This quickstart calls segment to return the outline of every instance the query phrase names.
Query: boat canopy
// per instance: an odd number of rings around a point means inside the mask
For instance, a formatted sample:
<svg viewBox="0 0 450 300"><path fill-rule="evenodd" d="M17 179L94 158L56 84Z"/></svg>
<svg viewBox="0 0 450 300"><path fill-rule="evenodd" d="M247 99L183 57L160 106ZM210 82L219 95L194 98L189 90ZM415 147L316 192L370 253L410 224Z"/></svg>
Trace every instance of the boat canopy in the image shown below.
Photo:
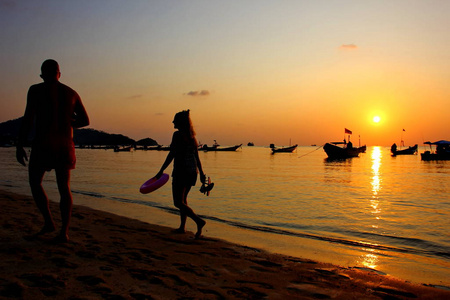
<svg viewBox="0 0 450 300"><path fill-rule="evenodd" d="M441 141L431 142L430 141L424 142L424 144L435 145L450 145L450 141L443 140L439 140Z"/></svg>

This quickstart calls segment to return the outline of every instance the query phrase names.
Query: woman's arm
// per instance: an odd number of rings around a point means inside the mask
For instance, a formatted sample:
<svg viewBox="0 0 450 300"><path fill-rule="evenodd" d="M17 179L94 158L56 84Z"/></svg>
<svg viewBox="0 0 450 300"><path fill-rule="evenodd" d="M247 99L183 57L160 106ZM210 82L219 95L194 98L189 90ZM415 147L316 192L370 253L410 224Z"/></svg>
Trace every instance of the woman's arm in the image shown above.
<svg viewBox="0 0 450 300"><path fill-rule="evenodd" d="M156 178L160 178L162 175L164 171L170 164L174 158L174 155L171 149L167 156L159 172L157 173Z"/></svg>
<svg viewBox="0 0 450 300"><path fill-rule="evenodd" d="M157 174L156 177L159 178L161 177L164 171L170 164L173 160L175 156L175 152L177 141L177 133L176 131L173 135L172 140L170 147L170 150L160 170Z"/></svg>
<svg viewBox="0 0 450 300"><path fill-rule="evenodd" d="M203 183L207 182L206 181L206 177L202 168L202 165L199 156L198 152L198 148L196 146L194 151L194 153L197 164L197 169L199 170L200 176L200 181Z"/></svg>

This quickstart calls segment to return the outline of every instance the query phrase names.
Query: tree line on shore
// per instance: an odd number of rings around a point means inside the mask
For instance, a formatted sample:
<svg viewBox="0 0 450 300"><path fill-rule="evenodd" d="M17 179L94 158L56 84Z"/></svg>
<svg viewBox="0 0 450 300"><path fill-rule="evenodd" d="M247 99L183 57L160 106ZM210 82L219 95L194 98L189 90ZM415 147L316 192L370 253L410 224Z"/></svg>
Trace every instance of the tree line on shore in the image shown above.
<svg viewBox="0 0 450 300"><path fill-rule="evenodd" d="M125 145L136 146L158 146L158 143L154 140L150 138L145 138L137 141L121 134L113 134L89 128L74 129L74 141L75 145L85 148L94 148L102 146L112 147ZM19 133L21 122L23 117L0 123L0 146L4 147L15 146ZM33 133L32 132L29 140L31 141Z"/></svg>

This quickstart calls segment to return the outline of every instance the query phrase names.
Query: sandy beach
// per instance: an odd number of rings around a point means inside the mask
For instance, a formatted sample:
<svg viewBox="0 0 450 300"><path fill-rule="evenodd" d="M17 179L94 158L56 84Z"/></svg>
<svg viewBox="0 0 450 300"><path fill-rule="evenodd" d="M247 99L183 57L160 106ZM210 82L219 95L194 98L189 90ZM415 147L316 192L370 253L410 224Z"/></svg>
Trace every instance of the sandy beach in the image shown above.
<svg viewBox="0 0 450 300"><path fill-rule="evenodd" d="M185 234L176 234L169 228L150 224L81 206L74 206L70 234L71 242L57 245L51 241L55 233L39 238L30 238L42 227L42 219L31 197L0 191L1 210L0 215L0 298L5 299L15 298L24 299L41 299L47 297L57 299L450 299L450 291L425 285L420 285L358 269L341 267L314 261L270 253L243 245L234 244L205 235L203 239L195 240L192 231ZM50 203L56 224L60 224L58 203Z"/></svg>

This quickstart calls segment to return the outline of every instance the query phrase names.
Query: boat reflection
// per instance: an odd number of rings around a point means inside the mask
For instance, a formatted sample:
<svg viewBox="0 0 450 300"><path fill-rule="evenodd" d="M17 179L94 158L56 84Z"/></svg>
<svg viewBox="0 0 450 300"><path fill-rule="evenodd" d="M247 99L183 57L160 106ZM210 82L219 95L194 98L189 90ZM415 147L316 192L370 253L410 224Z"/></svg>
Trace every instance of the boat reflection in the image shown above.
<svg viewBox="0 0 450 300"><path fill-rule="evenodd" d="M324 181L329 182L333 184L337 183L340 184L345 184L350 185L352 181L351 179L352 167L352 160L330 160L324 159Z"/></svg>

